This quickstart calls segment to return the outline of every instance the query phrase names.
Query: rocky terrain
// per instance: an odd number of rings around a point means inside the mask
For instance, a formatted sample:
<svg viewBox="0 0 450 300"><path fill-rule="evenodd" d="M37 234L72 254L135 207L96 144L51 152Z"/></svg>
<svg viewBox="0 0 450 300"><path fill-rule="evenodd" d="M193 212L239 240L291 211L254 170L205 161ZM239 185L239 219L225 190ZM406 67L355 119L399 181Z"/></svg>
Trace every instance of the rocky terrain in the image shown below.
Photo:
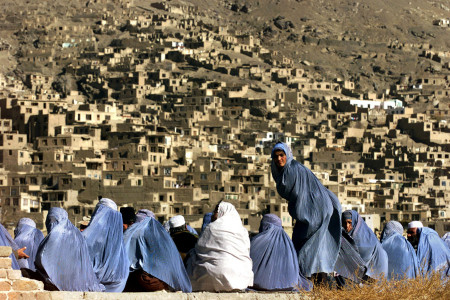
<svg viewBox="0 0 450 300"><path fill-rule="evenodd" d="M391 87L403 75L416 77L425 72L440 72L440 65L420 56L421 45L427 44L435 51L444 51L450 48L450 29L433 25L433 20L450 16L450 2L443 0L438 1L404 0L392 1L386 0L378 1L364 0L360 1L290 0L211 1L200 0L182 1L175 0L168 3L198 6L199 13L207 23L224 25L261 38L264 47L277 50L308 71L316 72L318 77L328 79L341 78L355 81L356 87L364 91L380 92ZM27 45L39 48L42 42L38 32L18 32L30 13L35 10L42 12L42 26L56 26L64 23L77 22L76 18L68 17L78 10L86 7L99 8L119 16L123 12L120 1L44 1L40 2L3 0L2 7L8 14L1 28L0 37L12 46L9 56L2 55L0 59L1 71L15 71L19 73L30 66L22 64L16 65L20 50ZM138 10L158 11L153 5L159 1L134 0L132 4ZM108 37L98 35L99 45L107 44L115 37L114 34ZM44 73L58 74L58 68L43 66L39 70ZM85 23L89 18L82 17L78 21ZM57 22L51 22L54 16L58 17Z"/></svg>

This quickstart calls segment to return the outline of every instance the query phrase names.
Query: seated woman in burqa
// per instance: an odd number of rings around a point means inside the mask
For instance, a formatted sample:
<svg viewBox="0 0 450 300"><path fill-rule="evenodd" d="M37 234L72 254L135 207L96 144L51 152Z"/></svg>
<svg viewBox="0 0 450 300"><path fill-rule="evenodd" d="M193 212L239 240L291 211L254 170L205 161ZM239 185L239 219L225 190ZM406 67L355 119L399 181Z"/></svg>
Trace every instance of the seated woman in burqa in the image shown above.
<svg viewBox="0 0 450 300"><path fill-rule="evenodd" d="M0 226L0 246L6 246L11 247L13 252L9 257L11 258L12 262L12 268L19 271L20 267L18 261L18 259L23 258L28 258L28 254L26 257L23 251L27 250L24 248L20 249L9 233L6 229L1 223ZM20 251L21 255L17 255Z"/></svg>
<svg viewBox="0 0 450 300"><path fill-rule="evenodd" d="M209 212L205 214L203 218L203 224L202 222L201 233L199 234L202 234L207 226L211 223L211 219L213 214L213 212Z"/></svg>
<svg viewBox="0 0 450 300"><path fill-rule="evenodd" d="M140 209L136 214L136 222L138 223L142 221L146 218L150 217L155 218L155 216L153 212L147 209Z"/></svg>
<svg viewBox="0 0 450 300"><path fill-rule="evenodd" d="M36 223L32 220L28 218L23 218L19 220L19 221L17 226L14 231L15 238L14 240L19 248L27 247L24 251L29 257L27 258L17 260L20 268L27 268L34 271L36 270L34 262L36 257L37 250L41 242L44 238L43 234L40 230L36 228Z"/></svg>
<svg viewBox="0 0 450 300"><path fill-rule="evenodd" d="M258 234L251 239L250 256L253 262L253 271L254 275L253 288L257 290L276 291L294 291L300 289L309 291L312 287L312 283L300 274L298 261L295 249L291 240L282 227L282 223L280 218L273 214L267 214L262 218Z"/></svg>
<svg viewBox="0 0 450 300"><path fill-rule="evenodd" d="M419 266L419 270L422 276L427 277L431 277L435 272L440 273L441 279L445 279L450 276L450 250L435 230L427 227L420 227L415 229L413 236L412 234L410 225L416 222L411 222L408 227L408 233L407 231L408 239L412 245L417 247L416 253Z"/></svg>
<svg viewBox="0 0 450 300"><path fill-rule="evenodd" d="M313 277L319 282L325 279L325 275L333 273L340 247L341 237L340 221L341 215L341 207L338 198L324 186L310 170L295 160L289 147L283 143L277 143L272 150L271 156L272 160L271 167L272 175L276 183L277 190L280 196L288 201L288 209L290 214L296 221L293 231L292 239L297 253L300 271L307 278Z"/></svg>
<svg viewBox="0 0 450 300"><path fill-rule="evenodd" d="M147 217L141 221L133 224L124 232L124 241L130 263L130 272L126 287L124 292L149 292L163 290L191 292L192 288L182 260L174 243L168 232L164 228L158 221L151 217Z"/></svg>
<svg viewBox="0 0 450 300"><path fill-rule="evenodd" d="M105 287L105 292L122 292L125 287L129 272L129 263L123 240L123 230L122 215L117 209L115 202L107 198L102 198L97 205L87 228L81 233L85 237L94 271L97 277Z"/></svg>
<svg viewBox="0 0 450 300"><path fill-rule="evenodd" d="M388 257L386 252L381 245L373 231L369 228L365 222L357 212L353 210L347 210L342 215L342 225L344 230L341 250L338 261L336 264L336 272L345 277L358 282L357 278L352 277L352 273L361 275L361 269L365 271L362 279L366 280L373 279L380 279L387 276L388 272ZM355 264L361 268L352 269L348 267L348 264L356 262ZM345 250L343 256L341 251Z"/></svg>
<svg viewBox="0 0 450 300"><path fill-rule="evenodd" d="M208 291L213 292L242 290L253 285L252 261L250 257L250 242L247 231L242 224L239 214L231 203L222 202L217 205L211 222L202 233L194 249L189 252L187 262L187 269L192 285L194 291Z"/></svg>
<svg viewBox="0 0 450 300"><path fill-rule="evenodd" d="M388 256L388 271L387 276L389 280L414 279L419 275L418 260L414 249L412 246L403 235L403 227L398 221L390 221L385 226L381 235L381 244Z"/></svg>
<svg viewBox="0 0 450 300"><path fill-rule="evenodd" d="M53 207L49 210L46 221L46 226L48 234L40 244L36 256L35 265L37 271L26 276L43 281L46 290L100 292L104 291L104 287L99 281L92 266L87 245L85 240L80 231L69 221L67 212L63 208Z"/></svg>
<svg viewBox="0 0 450 300"><path fill-rule="evenodd" d="M445 233L442 237L442 239L449 249L450 249L450 232Z"/></svg>

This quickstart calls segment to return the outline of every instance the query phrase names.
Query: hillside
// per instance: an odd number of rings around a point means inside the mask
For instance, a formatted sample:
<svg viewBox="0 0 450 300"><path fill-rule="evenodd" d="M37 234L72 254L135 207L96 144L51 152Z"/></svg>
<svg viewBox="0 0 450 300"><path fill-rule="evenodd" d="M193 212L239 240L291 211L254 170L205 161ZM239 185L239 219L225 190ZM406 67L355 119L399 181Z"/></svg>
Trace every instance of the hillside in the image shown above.
<svg viewBox="0 0 450 300"><path fill-rule="evenodd" d="M433 49L442 51L450 49L450 28L444 28L433 25L433 20L450 17L450 3L446 1L409 1L405 0L393 1L388 0L374 1L369 0L355 1L322 1L306 0L302 1L280 0L238 1L202 1L194 0L190 2L209 12L205 15L215 15L221 23L230 24L241 30L253 33L260 37L266 47L277 50L299 62L306 61L317 71L328 79L333 79L337 77L356 80L364 90L380 91L390 86L401 74L417 76L427 70L432 71L434 66L432 62L421 59L416 51L407 51L399 49L387 48L391 44L422 44L429 43Z"/></svg>
<svg viewBox="0 0 450 300"><path fill-rule="evenodd" d="M170 4L185 4L197 6L202 19L207 23L224 25L244 33L250 33L260 38L263 46L292 58L295 63L311 73L316 72L318 78L332 80L337 78L354 80L357 88L363 91L374 91L379 93L397 83L402 75L416 78L425 72L441 72L440 65L419 55L429 47L435 51L443 51L450 48L450 29L433 25L433 20L450 17L450 3L445 0L434 1L408 0L391 1L387 0L374 1L370 0L353 1L345 0L334 1L292 0L256 0L242 1L192 0L188 1L174 0ZM15 70L19 72L27 66L21 65L16 66L17 53L21 48L34 45L39 48L39 36L31 32L23 39L18 41L16 32L31 11L46 11L42 21L57 16L60 23L64 24L68 16L82 8L91 7L120 15L122 5L127 1L69 1L39 1L39 2L3 0L3 8L11 13L5 18L7 22L1 27L0 37L10 43L12 47L8 54L0 54L1 67L0 71L6 73ZM133 0L132 5L137 10L159 11L153 4L161 1ZM97 36L101 44L108 44L114 36ZM43 73L58 73L58 70L42 68Z"/></svg>

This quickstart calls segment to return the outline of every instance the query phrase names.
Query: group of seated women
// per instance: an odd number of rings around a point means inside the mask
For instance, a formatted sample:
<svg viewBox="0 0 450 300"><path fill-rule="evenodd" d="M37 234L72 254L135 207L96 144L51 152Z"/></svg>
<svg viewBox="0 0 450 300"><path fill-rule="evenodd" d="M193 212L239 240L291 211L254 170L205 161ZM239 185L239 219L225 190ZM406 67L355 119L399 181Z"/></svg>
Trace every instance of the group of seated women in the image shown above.
<svg viewBox="0 0 450 300"><path fill-rule="evenodd" d="M272 214L264 215L260 224L259 233L250 238L235 207L228 202L219 202L214 211L205 216L199 237L193 229L189 230L182 217L172 218L168 223L169 231L156 219L151 211L141 209L132 223L124 227L124 222L116 204L111 199L103 198L98 203L88 226L81 232L69 221L67 212L61 208L51 208L46 219L47 237L42 234L31 219L21 219L17 224L14 241L4 227L0 226L0 244L12 246L16 253L19 248L25 249L26 257L12 256L14 268L22 270L23 276L43 281L46 290L121 292L146 292L162 290L187 292L198 291L220 292L225 291L244 291L248 289L262 291L310 291L313 286L312 282L301 273L297 254L291 238L284 231L279 217ZM342 239L338 258L335 266L337 282L344 284L348 282L369 282L386 276L390 279L418 277L419 267L414 249L403 236L403 227L397 222L388 222L382 234L382 244L356 211L345 211L342 216Z"/></svg>
<svg viewBox="0 0 450 300"><path fill-rule="evenodd" d="M420 276L428 277L437 272L443 278L450 276L450 248L444 243L445 235L442 240L434 229L424 227L420 221L413 221L408 224L408 240L403 235L404 228L398 221L391 221L386 224L379 240L357 211L345 211L342 215L342 232L341 247L335 267L338 277L338 282L342 284L348 281L357 283L378 280L384 278L390 280L413 279ZM414 231L414 237L412 237L410 231Z"/></svg>

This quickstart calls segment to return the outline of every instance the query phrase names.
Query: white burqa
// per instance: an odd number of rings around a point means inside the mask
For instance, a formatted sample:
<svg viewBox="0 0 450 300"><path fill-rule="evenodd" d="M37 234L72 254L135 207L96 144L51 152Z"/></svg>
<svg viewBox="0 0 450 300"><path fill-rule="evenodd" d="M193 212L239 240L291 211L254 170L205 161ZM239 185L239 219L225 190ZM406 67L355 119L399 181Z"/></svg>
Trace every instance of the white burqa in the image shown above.
<svg viewBox="0 0 450 300"><path fill-rule="evenodd" d="M253 285L252 261L249 254L250 250L250 242L247 231L243 226L239 215L235 208L232 204L223 201L219 206L217 220L209 224L201 235L195 248L190 253L190 258L187 263L187 269L192 285L193 291L207 291L211 292L241 290Z"/></svg>

